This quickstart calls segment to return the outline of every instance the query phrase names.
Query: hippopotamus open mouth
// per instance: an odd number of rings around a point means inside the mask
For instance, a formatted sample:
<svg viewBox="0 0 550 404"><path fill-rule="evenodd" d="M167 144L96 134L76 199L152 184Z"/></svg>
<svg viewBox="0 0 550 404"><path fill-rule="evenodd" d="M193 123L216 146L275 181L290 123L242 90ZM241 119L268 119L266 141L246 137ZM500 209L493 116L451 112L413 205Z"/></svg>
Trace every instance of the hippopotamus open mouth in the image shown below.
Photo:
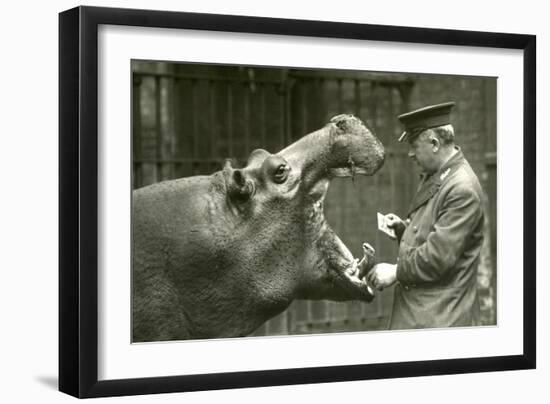
<svg viewBox="0 0 550 404"><path fill-rule="evenodd" d="M307 135L273 156L264 150L256 150L251 154L246 168L235 170L229 165L225 170L229 191L236 199L245 201L256 200L259 204L250 204L247 209L251 218L268 213L271 218L274 211L265 211L266 206L274 204L276 220L286 223L286 231L293 231L294 244L302 246L304 254L297 259L303 259L301 271L302 276L298 297L312 299L350 300L355 299L370 301L373 297L372 290L361 278L374 263L374 250L368 243L363 244L364 257L359 261L355 259L349 250L329 226L324 216L323 205L330 181L335 177L352 177L357 174L372 175L382 166L384 159L384 149L381 143L361 120L351 115L337 115L323 128Z"/></svg>

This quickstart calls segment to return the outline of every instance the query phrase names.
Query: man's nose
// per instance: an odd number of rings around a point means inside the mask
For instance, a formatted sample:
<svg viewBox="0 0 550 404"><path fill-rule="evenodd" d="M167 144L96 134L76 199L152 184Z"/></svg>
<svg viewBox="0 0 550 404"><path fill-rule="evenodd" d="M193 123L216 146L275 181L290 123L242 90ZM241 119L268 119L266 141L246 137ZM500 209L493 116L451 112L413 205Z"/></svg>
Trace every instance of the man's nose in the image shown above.
<svg viewBox="0 0 550 404"><path fill-rule="evenodd" d="M409 149L408 153L408 157L411 158L413 158L415 155L414 151L410 149Z"/></svg>

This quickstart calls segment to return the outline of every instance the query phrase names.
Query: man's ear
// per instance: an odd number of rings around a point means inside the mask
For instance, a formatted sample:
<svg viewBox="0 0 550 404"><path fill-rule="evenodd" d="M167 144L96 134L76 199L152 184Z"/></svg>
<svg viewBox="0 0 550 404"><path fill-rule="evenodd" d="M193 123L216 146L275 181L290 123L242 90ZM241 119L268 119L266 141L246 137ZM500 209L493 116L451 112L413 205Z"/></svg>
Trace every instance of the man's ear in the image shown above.
<svg viewBox="0 0 550 404"><path fill-rule="evenodd" d="M433 151L434 153L438 151L441 145L441 143L438 137L432 133L433 134L430 134L429 140L433 147Z"/></svg>

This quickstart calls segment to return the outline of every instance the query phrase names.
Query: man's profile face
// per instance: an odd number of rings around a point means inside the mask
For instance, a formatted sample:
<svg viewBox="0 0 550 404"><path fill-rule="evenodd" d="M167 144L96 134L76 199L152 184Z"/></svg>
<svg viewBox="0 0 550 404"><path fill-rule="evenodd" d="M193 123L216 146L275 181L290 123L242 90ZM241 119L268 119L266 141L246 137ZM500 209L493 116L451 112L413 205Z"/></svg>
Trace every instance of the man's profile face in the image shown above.
<svg viewBox="0 0 550 404"><path fill-rule="evenodd" d="M431 173L437 170L437 165L436 155L434 145L426 132L423 132L411 141L409 141L409 146L408 157L418 164L424 172Z"/></svg>

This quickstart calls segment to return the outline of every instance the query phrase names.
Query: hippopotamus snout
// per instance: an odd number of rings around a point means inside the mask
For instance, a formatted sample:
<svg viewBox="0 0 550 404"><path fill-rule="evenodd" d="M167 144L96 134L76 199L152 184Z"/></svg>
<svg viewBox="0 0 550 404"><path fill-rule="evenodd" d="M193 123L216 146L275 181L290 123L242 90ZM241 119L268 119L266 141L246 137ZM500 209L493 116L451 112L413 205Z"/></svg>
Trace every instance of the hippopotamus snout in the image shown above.
<svg viewBox="0 0 550 404"><path fill-rule="evenodd" d="M309 134L280 152L279 155L285 158L293 168L297 168L308 178L302 178L303 182L315 184L322 178L339 177L351 177L357 174L372 175L378 171L384 163L385 153L383 145L368 127L358 118L349 114L343 114L333 117L327 125L321 129Z"/></svg>
<svg viewBox="0 0 550 404"><path fill-rule="evenodd" d="M330 122L334 126L332 136L332 152L333 156L330 169L337 170L335 174L339 176L343 174L346 176L357 174L372 175L380 169L384 162L385 156L385 151L383 145L375 135L366 126L360 119L352 115L346 114L333 117Z"/></svg>

